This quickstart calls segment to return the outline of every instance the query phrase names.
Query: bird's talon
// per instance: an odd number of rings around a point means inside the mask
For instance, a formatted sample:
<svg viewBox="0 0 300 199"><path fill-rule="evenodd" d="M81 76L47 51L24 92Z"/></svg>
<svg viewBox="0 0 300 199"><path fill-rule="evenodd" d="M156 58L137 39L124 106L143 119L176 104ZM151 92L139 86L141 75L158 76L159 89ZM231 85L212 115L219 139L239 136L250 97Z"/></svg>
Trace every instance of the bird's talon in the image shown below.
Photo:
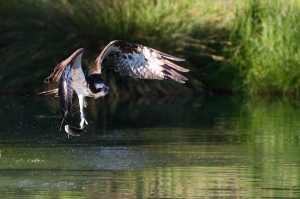
<svg viewBox="0 0 300 199"><path fill-rule="evenodd" d="M85 118L81 118L80 126L82 130L84 127L86 126L84 125L88 125L88 123Z"/></svg>

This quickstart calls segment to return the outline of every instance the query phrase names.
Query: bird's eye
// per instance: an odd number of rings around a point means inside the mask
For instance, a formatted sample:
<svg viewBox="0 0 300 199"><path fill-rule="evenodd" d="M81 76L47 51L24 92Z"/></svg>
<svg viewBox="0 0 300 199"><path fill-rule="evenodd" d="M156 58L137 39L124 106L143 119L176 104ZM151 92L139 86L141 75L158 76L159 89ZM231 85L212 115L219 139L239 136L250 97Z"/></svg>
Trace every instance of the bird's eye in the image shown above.
<svg viewBox="0 0 300 199"><path fill-rule="evenodd" d="M103 83L96 83L94 84L96 89L103 89L104 85Z"/></svg>

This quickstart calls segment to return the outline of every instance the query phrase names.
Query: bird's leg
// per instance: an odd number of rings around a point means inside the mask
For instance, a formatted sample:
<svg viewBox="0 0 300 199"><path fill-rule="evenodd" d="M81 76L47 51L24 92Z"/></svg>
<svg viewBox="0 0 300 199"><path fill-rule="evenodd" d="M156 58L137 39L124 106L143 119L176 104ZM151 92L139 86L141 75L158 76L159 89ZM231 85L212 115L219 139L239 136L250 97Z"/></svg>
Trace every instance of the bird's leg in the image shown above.
<svg viewBox="0 0 300 199"><path fill-rule="evenodd" d="M85 115L83 110L84 106L85 108L87 107L87 103L84 96L82 95L78 95L79 101L80 110L81 118L80 127L83 128L84 128L85 125L88 125L88 123L85 118Z"/></svg>

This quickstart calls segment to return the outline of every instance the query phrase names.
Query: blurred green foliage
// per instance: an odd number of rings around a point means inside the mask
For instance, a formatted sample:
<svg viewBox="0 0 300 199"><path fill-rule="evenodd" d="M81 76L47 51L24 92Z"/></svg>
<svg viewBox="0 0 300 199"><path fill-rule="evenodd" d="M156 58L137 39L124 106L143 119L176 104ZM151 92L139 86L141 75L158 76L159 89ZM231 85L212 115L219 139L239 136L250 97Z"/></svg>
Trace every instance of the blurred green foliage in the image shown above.
<svg viewBox="0 0 300 199"><path fill-rule="evenodd" d="M231 41L234 46L230 49L231 55L230 62L230 66L238 70L238 77L236 77L236 82L233 89L238 90L243 90L253 95L262 94L299 95L300 83L300 75L299 64L300 56L299 52L300 48L299 41L300 43L300 23L300 1L296 0L285 1L279 0L274 1L270 0L258 1L260 0L253 0L249 1L242 1L236 5L235 19L231 29Z"/></svg>
<svg viewBox="0 0 300 199"><path fill-rule="evenodd" d="M94 0L89 1L81 0L70 1L66 0L43 1L25 0L14 0L10 1L0 0L0 58L2 62L0 69L0 93L5 94L34 94L44 89L43 80L52 72L54 67L81 46L85 48L83 59L83 68L87 71L89 66L101 51L106 44L113 40L118 39L139 43L188 60L181 65L192 70L187 75L189 81L184 85L169 81L143 81L127 77L123 77L112 71L105 73L104 79L113 89L113 95L145 95L149 96L166 95L189 95L200 94L203 90L203 80L207 76L206 69L202 71L201 66L216 65L211 61L219 52L213 48L218 45L219 35L215 33L218 27L207 27L204 22L207 18L200 20L202 16L214 15L221 8L216 8L215 4L193 0L185 1L179 1L167 0L163 1L129 0L98 1Z"/></svg>
<svg viewBox="0 0 300 199"><path fill-rule="evenodd" d="M161 1L151 0L89 0L39 0L0 0L0 93L8 95L13 94L35 94L40 91L50 88L42 82L48 76L56 65L80 47L86 48L83 58L83 66L86 71L105 45L111 41L117 39L140 43L167 53L186 59L181 65L190 69L189 73L185 74L189 79L185 85L170 81L143 81L129 77L122 77L117 73L109 70L104 76L105 82L112 87L113 95L120 96L199 95L203 93L242 92L253 94L299 94L300 83L299 56L299 35L300 3L296 0L287 1L229 0L224 1L218 0L213 1L195 0L180 1L168 0Z"/></svg>

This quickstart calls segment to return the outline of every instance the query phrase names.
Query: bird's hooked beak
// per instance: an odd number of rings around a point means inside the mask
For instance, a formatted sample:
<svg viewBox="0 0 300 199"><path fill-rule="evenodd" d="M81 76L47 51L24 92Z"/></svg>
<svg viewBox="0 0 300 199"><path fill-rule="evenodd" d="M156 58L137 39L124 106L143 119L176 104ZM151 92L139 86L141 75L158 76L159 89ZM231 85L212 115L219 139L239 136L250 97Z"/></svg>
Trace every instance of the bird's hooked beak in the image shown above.
<svg viewBox="0 0 300 199"><path fill-rule="evenodd" d="M108 87L110 86L108 86L103 83L99 82L95 82L95 84L94 85L97 91L100 90L98 91L103 91L107 94L111 92L110 88Z"/></svg>

